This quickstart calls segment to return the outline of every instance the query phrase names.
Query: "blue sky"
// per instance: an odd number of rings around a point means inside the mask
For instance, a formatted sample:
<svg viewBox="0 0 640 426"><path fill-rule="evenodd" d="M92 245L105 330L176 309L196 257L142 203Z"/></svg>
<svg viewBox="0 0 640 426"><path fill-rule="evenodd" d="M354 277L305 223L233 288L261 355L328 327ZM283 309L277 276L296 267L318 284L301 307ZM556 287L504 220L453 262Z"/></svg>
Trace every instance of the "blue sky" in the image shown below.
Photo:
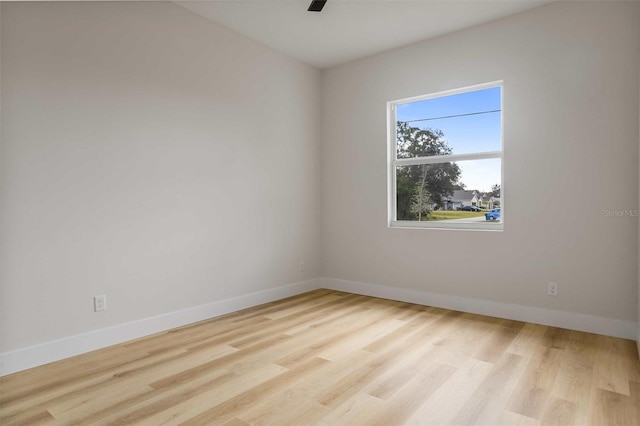
<svg viewBox="0 0 640 426"><path fill-rule="evenodd" d="M501 109L501 86L485 89L397 105L397 121L419 120L427 118L431 120L411 122L410 125L415 127L437 129L442 130L445 138L455 154L488 151L496 151L501 149L501 112L450 118L433 119L431 118L497 110ZM493 184L500 183L500 159L458 162L462 170L462 181L468 189L476 189L487 192Z"/></svg>

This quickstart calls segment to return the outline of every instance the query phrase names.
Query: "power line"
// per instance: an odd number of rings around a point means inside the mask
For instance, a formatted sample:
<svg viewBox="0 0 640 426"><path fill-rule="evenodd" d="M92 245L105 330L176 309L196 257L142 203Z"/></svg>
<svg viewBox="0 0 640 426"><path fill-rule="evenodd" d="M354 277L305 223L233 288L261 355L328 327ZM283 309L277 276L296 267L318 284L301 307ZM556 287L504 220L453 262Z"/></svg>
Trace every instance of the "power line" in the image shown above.
<svg viewBox="0 0 640 426"><path fill-rule="evenodd" d="M497 110L492 110L476 112L462 114L445 116L428 118L419 119L404 121L400 121L406 123L425 121L429 121L433 120L453 118L465 116L479 115L484 114L500 112L501 110L499 109Z"/></svg>

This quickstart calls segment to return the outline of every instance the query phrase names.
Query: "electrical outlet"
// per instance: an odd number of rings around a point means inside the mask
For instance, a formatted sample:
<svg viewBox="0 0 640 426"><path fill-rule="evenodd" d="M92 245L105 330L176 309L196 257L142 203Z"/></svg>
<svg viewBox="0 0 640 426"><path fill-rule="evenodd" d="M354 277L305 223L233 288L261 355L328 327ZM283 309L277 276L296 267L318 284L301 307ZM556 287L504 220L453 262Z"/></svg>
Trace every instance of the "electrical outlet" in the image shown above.
<svg viewBox="0 0 640 426"><path fill-rule="evenodd" d="M305 265L303 261L300 261L299 264L299 272L304 272L305 268Z"/></svg>
<svg viewBox="0 0 640 426"><path fill-rule="evenodd" d="M554 282L549 282L548 285L548 295L551 296L557 296L558 292L558 284Z"/></svg>
<svg viewBox="0 0 640 426"><path fill-rule="evenodd" d="M106 310L106 295L96 295L98 296L94 296L94 312L97 312Z"/></svg>

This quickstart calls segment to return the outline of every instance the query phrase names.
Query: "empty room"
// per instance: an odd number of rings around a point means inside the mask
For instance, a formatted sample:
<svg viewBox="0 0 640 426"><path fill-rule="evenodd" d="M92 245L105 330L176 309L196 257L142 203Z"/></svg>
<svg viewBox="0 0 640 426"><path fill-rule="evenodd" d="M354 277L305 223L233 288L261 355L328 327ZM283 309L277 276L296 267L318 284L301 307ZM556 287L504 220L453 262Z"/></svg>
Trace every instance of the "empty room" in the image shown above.
<svg viewBox="0 0 640 426"><path fill-rule="evenodd" d="M575 425L640 425L640 1L465 0L214 0L210 1L1 1L0 8L0 425L6 425Z"/></svg>

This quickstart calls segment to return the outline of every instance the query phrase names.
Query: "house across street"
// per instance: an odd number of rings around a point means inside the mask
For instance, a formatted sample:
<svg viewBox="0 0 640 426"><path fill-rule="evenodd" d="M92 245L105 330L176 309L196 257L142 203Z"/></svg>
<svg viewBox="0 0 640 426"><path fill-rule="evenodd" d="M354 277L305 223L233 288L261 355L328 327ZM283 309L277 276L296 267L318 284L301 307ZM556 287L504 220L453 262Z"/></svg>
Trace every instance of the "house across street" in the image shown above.
<svg viewBox="0 0 640 426"><path fill-rule="evenodd" d="M466 206L476 206L485 208L490 210L496 207L500 204L500 197L495 197L490 193L485 193L475 190L454 190L452 195L443 197L443 205L442 210L457 210Z"/></svg>

